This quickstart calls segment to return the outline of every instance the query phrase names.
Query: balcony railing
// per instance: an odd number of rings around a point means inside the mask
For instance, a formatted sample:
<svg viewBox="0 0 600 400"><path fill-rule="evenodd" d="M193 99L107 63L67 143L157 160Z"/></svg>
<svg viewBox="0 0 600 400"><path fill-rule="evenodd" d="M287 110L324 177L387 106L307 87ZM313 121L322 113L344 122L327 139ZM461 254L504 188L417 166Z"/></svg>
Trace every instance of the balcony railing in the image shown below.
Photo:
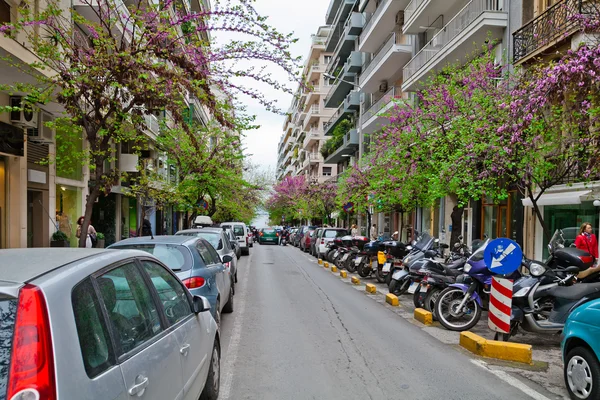
<svg viewBox="0 0 600 400"><path fill-rule="evenodd" d="M407 45L411 44L411 36L394 33L391 33L378 50L374 53L372 58L363 65L363 71L360 77L366 77L376 68L378 64L381 60L389 51L393 46L399 44L403 44Z"/></svg>
<svg viewBox="0 0 600 400"><path fill-rule="evenodd" d="M327 40L327 38L318 36L313 36L312 39L312 44L315 45L325 45Z"/></svg>
<svg viewBox="0 0 600 400"><path fill-rule="evenodd" d="M323 162L323 158L321 154L317 153L309 153L309 159L311 163L316 163Z"/></svg>
<svg viewBox="0 0 600 400"><path fill-rule="evenodd" d="M597 8L596 1L568 0L564 0L555 4L513 33L513 55L514 63L535 51L559 39L572 30L578 27L579 23L576 17L580 15L585 14Z"/></svg>
<svg viewBox="0 0 600 400"><path fill-rule="evenodd" d="M429 0L412 0L406 7L404 11L404 19L405 21L409 21L421 4Z"/></svg>
<svg viewBox="0 0 600 400"><path fill-rule="evenodd" d="M403 70L403 78L405 83L408 80L426 65L430 61L435 58L442 49L449 43L468 28L481 14L487 11L502 11L502 0L471 0L467 5L456 14L445 27L433 37L406 65Z"/></svg>
<svg viewBox="0 0 600 400"><path fill-rule="evenodd" d="M392 0L383 0L379 5L368 21L364 26L363 31L360 36L359 40L360 42L364 41L364 40L370 29L381 14L382 12Z"/></svg>
<svg viewBox="0 0 600 400"><path fill-rule="evenodd" d="M153 133L154 135L158 135L159 133L159 123L157 117L153 115L146 115L145 118L146 125L149 131Z"/></svg>
<svg viewBox="0 0 600 400"><path fill-rule="evenodd" d="M402 92L401 87L393 87L385 93L380 99L373 103L369 102L364 103L362 111L362 115L369 113L371 113L371 115L367 117L369 118L377 113L387 104L393 100L399 100L401 99L408 100L410 95L406 92Z"/></svg>

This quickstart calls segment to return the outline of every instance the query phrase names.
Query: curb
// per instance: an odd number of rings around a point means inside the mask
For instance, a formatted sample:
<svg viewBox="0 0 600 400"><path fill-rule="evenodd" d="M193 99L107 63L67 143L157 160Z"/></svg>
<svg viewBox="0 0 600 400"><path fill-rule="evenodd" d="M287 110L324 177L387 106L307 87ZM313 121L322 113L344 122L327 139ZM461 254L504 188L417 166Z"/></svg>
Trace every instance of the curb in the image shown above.
<svg viewBox="0 0 600 400"><path fill-rule="evenodd" d="M347 272L343 270L341 271L340 272L340 277L343 278L347 278Z"/></svg>
<svg viewBox="0 0 600 400"><path fill-rule="evenodd" d="M352 276L351 278L351 282L355 285L359 285L360 283L360 279L355 276Z"/></svg>
<svg viewBox="0 0 600 400"><path fill-rule="evenodd" d="M373 284L366 284L365 288L366 292L371 293L376 293L377 290L375 285Z"/></svg>
<svg viewBox="0 0 600 400"><path fill-rule="evenodd" d="M323 260L319 258L318 261L318 263L320 266L323 262Z"/></svg>
<svg viewBox="0 0 600 400"><path fill-rule="evenodd" d="M479 356L517 362L533 365L532 354L532 346L525 344L488 340L469 331L465 331L460 333L460 346Z"/></svg>
<svg viewBox="0 0 600 400"><path fill-rule="evenodd" d="M414 311L414 319L420 322L425 325L432 325L433 321L433 317L432 313L422 308L416 308Z"/></svg>
<svg viewBox="0 0 600 400"><path fill-rule="evenodd" d="M332 265L331 268L331 272L335 273L338 272L338 268L334 265Z"/></svg>
<svg viewBox="0 0 600 400"><path fill-rule="evenodd" d="M395 295L391 293L388 293L386 296L386 303L387 303L393 306L399 306L399 304L398 297Z"/></svg>

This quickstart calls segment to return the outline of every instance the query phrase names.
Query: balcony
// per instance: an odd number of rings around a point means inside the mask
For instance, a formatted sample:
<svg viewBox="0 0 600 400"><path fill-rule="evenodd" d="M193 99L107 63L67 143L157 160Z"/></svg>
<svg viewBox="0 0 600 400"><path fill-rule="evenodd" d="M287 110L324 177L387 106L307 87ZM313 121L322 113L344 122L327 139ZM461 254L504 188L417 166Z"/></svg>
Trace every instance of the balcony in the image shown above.
<svg viewBox="0 0 600 400"><path fill-rule="evenodd" d="M343 120L349 115L355 113L359 109L360 105L360 92L356 91L352 91L332 116L329 121L324 124L324 130L325 135L330 134L337 125L337 124Z"/></svg>
<svg viewBox="0 0 600 400"><path fill-rule="evenodd" d="M412 0L406 7L404 11L404 23L402 27L403 34L415 34L427 31L430 27L431 23L439 17L448 15L448 18L456 13L457 10L462 8L465 3L465 0ZM490 0L495 2L498 0Z"/></svg>
<svg viewBox="0 0 600 400"><path fill-rule="evenodd" d="M375 132L385 125L389 124L389 118L385 114L396 104L401 104L401 101L409 102L409 93L402 92L400 87L393 87L379 99L373 103L367 102L363 104L361 119L361 128L362 132L367 134Z"/></svg>
<svg viewBox="0 0 600 400"><path fill-rule="evenodd" d="M307 116L302 127L303 130L306 131L313 121L321 117L321 112L320 108L318 104L313 104L309 109L307 115Z"/></svg>
<svg viewBox="0 0 600 400"><path fill-rule="evenodd" d="M308 158L311 164L315 164L322 163L324 160L322 155L318 153L309 153L309 157Z"/></svg>
<svg viewBox="0 0 600 400"><path fill-rule="evenodd" d="M116 0L110 5L114 5L114 10L111 6L111 18L120 22L111 24L111 32L118 37L124 36L129 43L132 38L132 34L134 26L129 10L122 0ZM92 22L100 23L100 3L97 1L85 2L82 0L76 0L71 4L77 12L83 17ZM106 7L106 3L102 3L102 7ZM87 30L87 27L82 27L82 30Z"/></svg>
<svg viewBox="0 0 600 400"><path fill-rule="evenodd" d="M346 24L349 16L355 4L355 0L342 0L341 4L337 11L337 13L332 24L333 26L331 30L327 39L325 51L331 53L335 50L342 36L345 32ZM356 35L360 33L360 32L354 34ZM360 27L362 28L362 24Z"/></svg>
<svg viewBox="0 0 600 400"><path fill-rule="evenodd" d="M376 90L382 81L397 81L401 76L402 72L401 68L409 61L412 55L412 36L403 35L395 33L392 33L376 52L373 54L373 58L363 66L363 71L359 79L359 85L365 93L371 93Z"/></svg>
<svg viewBox="0 0 600 400"><path fill-rule="evenodd" d="M341 69L336 75L338 80L330 89L325 100L325 107L331 108L336 107L343 101L348 94L355 86L355 85L349 82L355 82L356 73L360 71L362 67L362 54L358 52L352 52Z"/></svg>
<svg viewBox="0 0 600 400"><path fill-rule="evenodd" d="M328 87L320 86L314 86L307 92L306 99L306 103L305 103L303 112L307 111L309 107L309 105L315 102L320 100L321 96L325 96L327 94L326 89L327 88L328 90Z"/></svg>
<svg viewBox="0 0 600 400"><path fill-rule="evenodd" d="M544 12L529 22L513 33L513 60L515 64L521 63L537 54L544 49L550 47L567 38L574 32L580 29L580 22L573 18L577 15L588 14L592 15L597 6L597 1L567 0L563 0L550 7Z"/></svg>
<svg viewBox="0 0 600 400"><path fill-rule="evenodd" d="M158 131L160 130L159 125L158 119L156 116L152 115L146 115L144 116L146 127L145 132L152 140L156 140L160 132Z"/></svg>
<svg viewBox="0 0 600 400"><path fill-rule="evenodd" d="M317 78L318 78L318 75L324 73L326 69L324 65L322 65L317 62L313 62L310 66L307 73L307 79L308 81L312 81Z"/></svg>
<svg viewBox="0 0 600 400"><path fill-rule="evenodd" d="M323 132L322 132L317 129L313 129L311 130L306 132L306 136L303 143L303 148L305 149L323 138Z"/></svg>
<svg viewBox="0 0 600 400"><path fill-rule="evenodd" d="M360 36L358 50L362 52L372 53L376 50L380 43L384 41L389 33L393 31L396 25L396 17L400 11L405 8L410 0L383 0L377 8L364 27Z"/></svg>
<svg viewBox="0 0 600 400"><path fill-rule="evenodd" d="M365 20L363 14L354 12L350 14L343 27L341 27L342 31L335 47L332 53L332 58L344 61L354 49L356 40L358 36L362 31Z"/></svg>
<svg viewBox="0 0 600 400"><path fill-rule="evenodd" d="M324 164L337 164L345 160L357 152L359 144L359 135L357 129L351 129L344 137L342 143L337 147L333 153L327 156L324 160Z"/></svg>
<svg viewBox="0 0 600 400"><path fill-rule="evenodd" d="M333 25L334 22L342 0L330 0L330 3L328 9L326 13L326 24L329 25Z"/></svg>
<svg viewBox="0 0 600 400"><path fill-rule="evenodd" d="M507 26L508 15L502 8L499 0L472 0L451 19L449 23L428 42L405 66L403 72L403 91L415 91L421 88L431 73L436 73L449 63L453 63L457 61L465 62L465 55L469 55L488 39L501 38L504 30Z"/></svg>

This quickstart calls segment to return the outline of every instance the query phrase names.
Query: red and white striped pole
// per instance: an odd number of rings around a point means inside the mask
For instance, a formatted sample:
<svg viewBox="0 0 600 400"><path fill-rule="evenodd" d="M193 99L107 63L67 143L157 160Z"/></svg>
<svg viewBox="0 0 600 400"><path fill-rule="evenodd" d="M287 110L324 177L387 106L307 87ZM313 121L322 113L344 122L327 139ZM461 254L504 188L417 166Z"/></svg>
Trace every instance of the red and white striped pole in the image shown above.
<svg viewBox="0 0 600 400"><path fill-rule="evenodd" d="M510 321L512 304L513 288L513 280L505 279L506 278L493 277L490 300L488 318L488 325L491 330L501 333L510 333Z"/></svg>

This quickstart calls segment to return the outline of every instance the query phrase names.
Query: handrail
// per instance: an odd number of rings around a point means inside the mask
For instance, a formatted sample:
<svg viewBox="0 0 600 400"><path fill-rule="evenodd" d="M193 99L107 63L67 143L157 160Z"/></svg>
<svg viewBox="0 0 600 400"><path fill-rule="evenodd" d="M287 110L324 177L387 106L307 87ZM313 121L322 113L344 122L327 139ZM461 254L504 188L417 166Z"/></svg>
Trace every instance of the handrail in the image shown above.
<svg viewBox="0 0 600 400"><path fill-rule="evenodd" d="M379 5L375 11L372 15L368 22L364 25L363 30L359 38L359 42L363 42L368 32L370 27L374 24L374 22L379 16L384 8L388 8L386 6L394 0L383 0Z"/></svg>
<svg viewBox="0 0 600 400"><path fill-rule="evenodd" d="M362 116L366 114L373 109L377 109L377 113L385 104L387 104L394 99L408 99L408 93L402 91L400 87L393 87L387 91L382 97L375 102L369 105L370 106L365 106L362 112ZM372 114L369 118L373 116Z"/></svg>
<svg viewBox="0 0 600 400"><path fill-rule="evenodd" d="M373 57L363 65L363 71L360 78L367 77L374 69L381 60L388 52L394 45L399 44L397 39L407 39L407 44L411 44L412 42L411 36L399 34L392 32L376 52L373 53Z"/></svg>
<svg viewBox="0 0 600 400"><path fill-rule="evenodd" d="M487 11L502 11L501 2L498 0L471 0L416 54L406 65L403 70L403 80L406 82L431 60L450 42L466 29L470 25L483 13Z"/></svg>
<svg viewBox="0 0 600 400"><path fill-rule="evenodd" d="M404 11L404 13L405 21L409 21L412 16L416 11L419 7L422 4L426 1L430 1L428 0L411 0L411 1L406 7Z"/></svg>

